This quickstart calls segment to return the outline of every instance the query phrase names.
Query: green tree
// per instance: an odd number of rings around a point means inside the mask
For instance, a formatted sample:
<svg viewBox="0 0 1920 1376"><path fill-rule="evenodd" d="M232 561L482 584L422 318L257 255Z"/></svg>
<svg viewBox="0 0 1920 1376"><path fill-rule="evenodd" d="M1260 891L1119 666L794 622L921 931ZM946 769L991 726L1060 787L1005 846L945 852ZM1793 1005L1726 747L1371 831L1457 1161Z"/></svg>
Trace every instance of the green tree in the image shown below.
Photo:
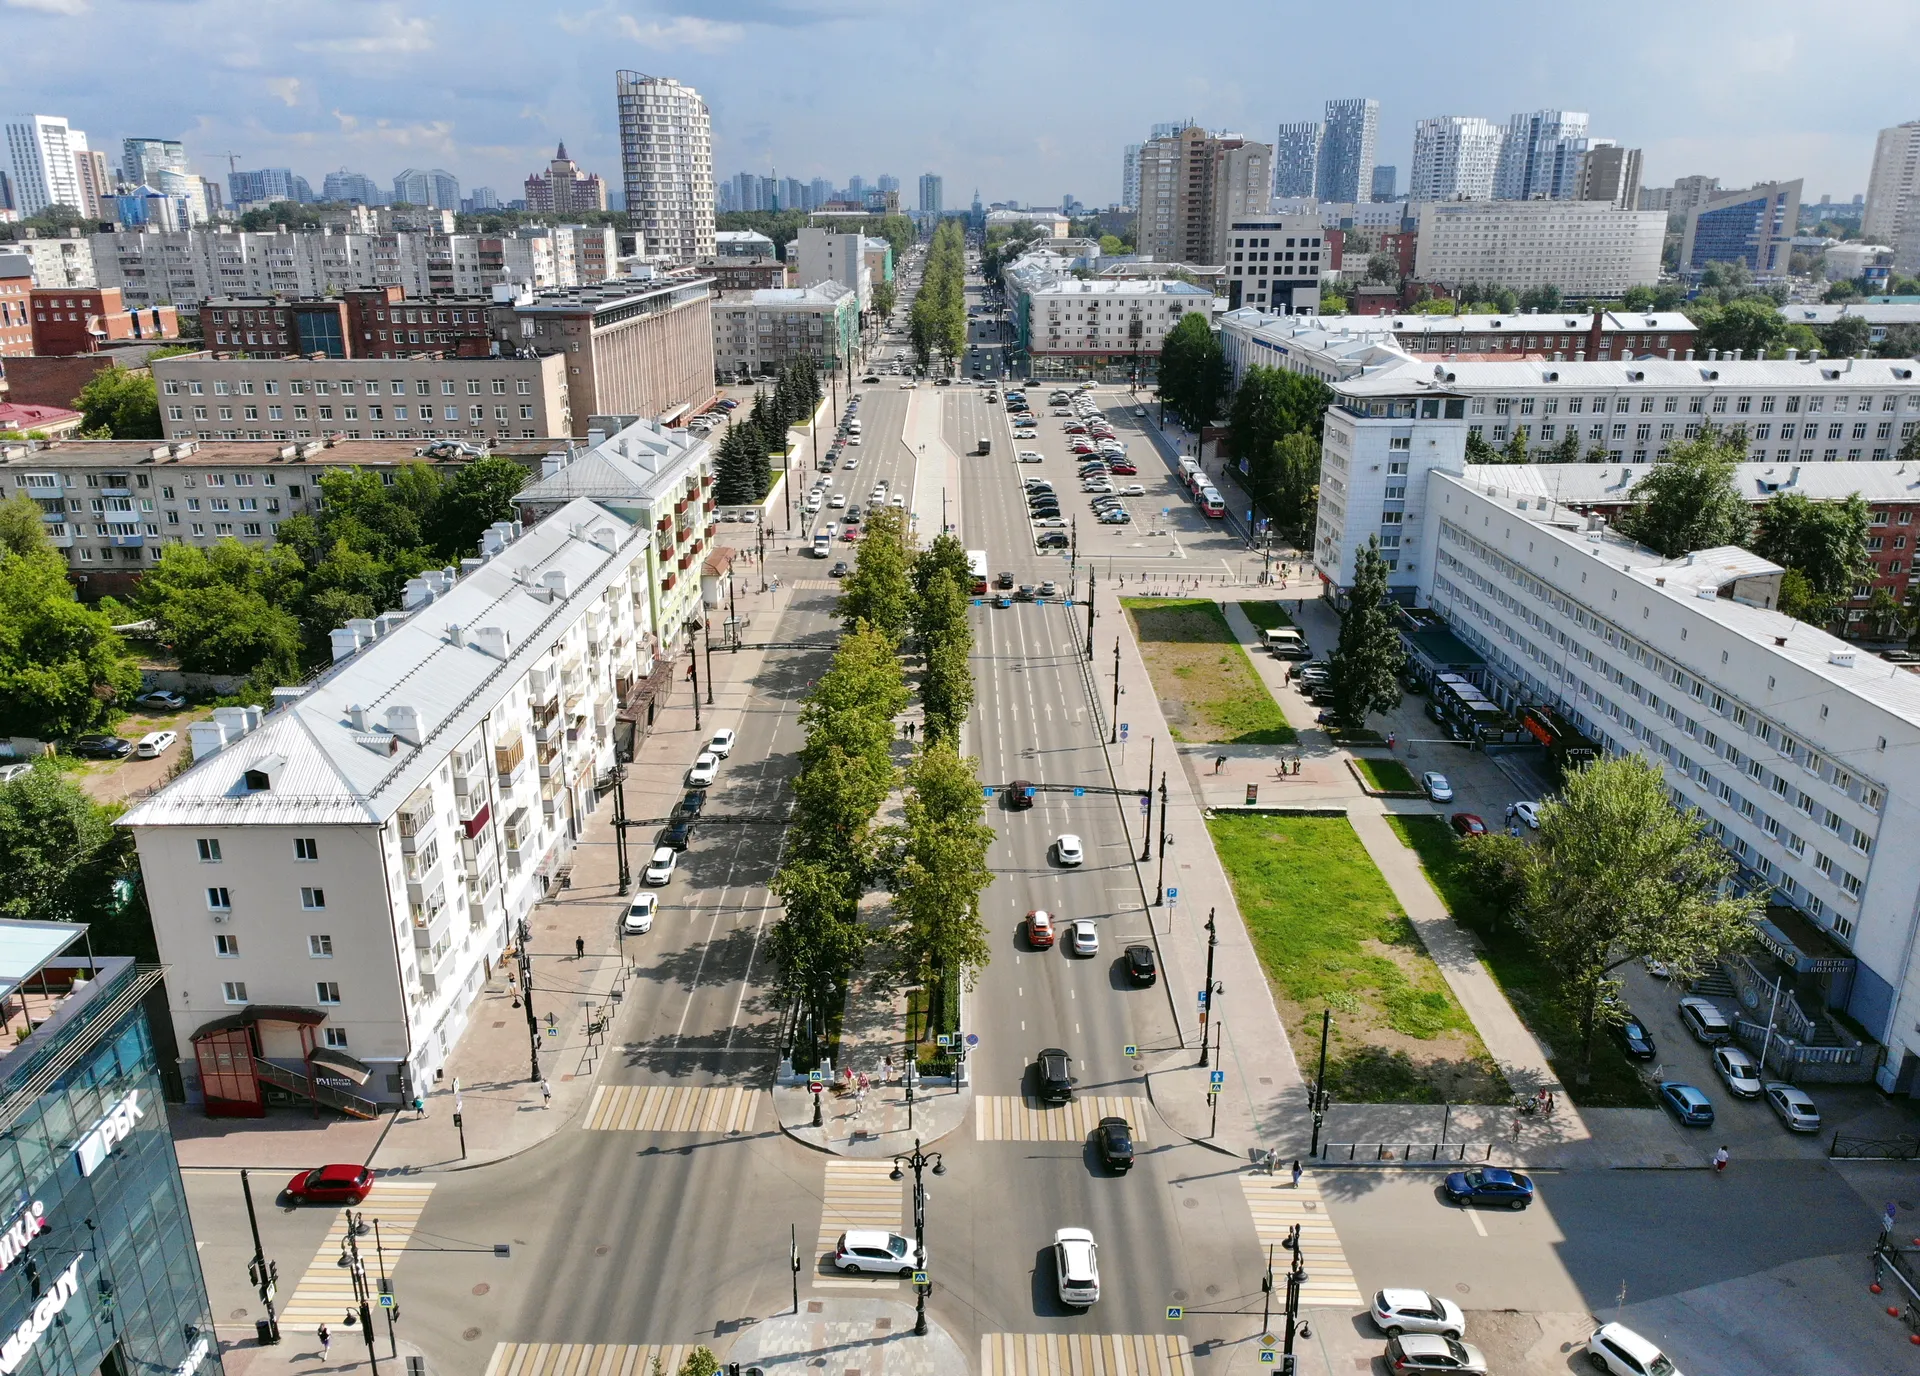
<svg viewBox="0 0 1920 1376"><path fill-rule="evenodd" d="M1126 251L1122 240L1113 234L1101 234L1098 239L1101 255L1106 256L1119 255Z"/></svg>
<svg viewBox="0 0 1920 1376"><path fill-rule="evenodd" d="M1626 310L1634 312L1644 312L1653 308L1655 297L1654 287L1643 284L1636 284L1627 288L1622 297L1622 307Z"/></svg>
<svg viewBox="0 0 1920 1376"><path fill-rule="evenodd" d="M861 621L869 624L898 643L907 631L911 613L911 588L901 509L878 506L871 511L865 531L857 546L854 567L843 583L836 610L848 630Z"/></svg>
<svg viewBox="0 0 1920 1376"><path fill-rule="evenodd" d="M1319 298L1319 313L1325 315L1343 315L1347 313L1349 306L1347 298L1335 292L1323 287Z"/></svg>
<svg viewBox="0 0 1920 1376"><path fill-rule="evenodd" d="M874 284L872 290L872 310L879 319L884 320L891 316L897 301L897 288L893 281L882 281Z"/></svg>
<svg viewBox="0 0 1920 1376"><path fill-rule="evenodd" d="M1704 549L1744 544L1753 525L1750 510L1733 483L1734 469L1744 456L1744 438L1710 431L1674 447L1669 462L1657 465L1637 482L1630 493L1634 505L1621 514L1618 527L1631 538L1669 558Z"/></svg>
<svg viewBox="0 0 1920 1376"><path fill-rule="evenodd" d="M142 580L134 601L154 622L161 638L172 645L181 668L189 672L251 676L288 682L298 677L302 635L299 619L286 605L289 590L298 590L301 570L296 556L278 547L257 549L227 538L208 548L170 544Z"/></svg>
<svg viewBox="0 0 1920 1376"><path fill-rule="evenodd" d="M1578 462L1580 458L1580 440L1577 428L1569 424L1562 437L1553 448L1542 452L1539 462L1560 463L1571 463Z"/></svg>
<svg viewBox="0 0 1920 1376"><path fill-rule="evenodd" d="M51 549L23 554L8 550L0 554L0 734L58 740L109 726L121 708L139 690L140 673L106 615L77 601L62 558Z"/></svg>
<svg viewBox="0 0 1920 1376"><path fill-rule="evenodd" d="M1840 357L1863 356L1870 352L1872 328L1864 317L1849 314L1843 315L1831 324L1815 332L1824 351L1830 355Z"/></svg>
<svg viewBox="0 0 1920 1376"><path fill-rule="evenodd" d="M979 897L993 878L986 857L995 832L982 820L983 806L976 761L958 757L950 742L929 742L908 771L908 792L904 803L903 856L894 888L894 905L899 924L894 937L898 970L906 980L931 985L938 981L959 980L969 987L991 958L990 938L979 917Z"/></svg>
<svg viewBox="0 0 1920 1376"><path fill-rule="evenodd" d="M1537 311L1541 313L1550 314L1559 311L1562 305L1562 294L1559 287L1549 284L1528 289L1520 294L1518 302L1519 309Z"/></svg>
<svg viewBox="0 0 1920 1376"><path fill-rule="evenodd" d="M22 492L18 492L0 504L0 554L8 553L25 556L47 552L53 549L45 534L43 512L39 504Z"/></svg>
<svg viewBox="0 0 1920 1376"><path fill-rule="evenodd" d="M1521 874L1527 930L1577 1011L1582 1041L1577 1049L1578 1081L1588 1079L1593 1035L1605 995L1617 986L1610 973L1633 959L1651 958L1664 962L1683 980L1698 974L1751 937L1751 920L1763 906L1759 891L1734 889L1735 862L1713 839L1701 814L1673 806L1661 768L1640 754L1606 757L1568 776L1560 797L1542 804L1537 844L1525 848Z"/></svg>
<svg viewBox="0 0 1920 1376"><path fill-rule="evenodd" d="M1788 325L1778 308L1770 299L1759 297L1739 297L1718 308L1707 305L1696 316L1696 345L1700 350L1717 349L1724 354L1735 349L1743 350L1745 358L1763 358L1787 346Z"/></svg>
<svg viewBox="0 0 1920 1376"><path fill-rule="evenodd" d="M1501 462L1500 452L1494 449L1477 429L1469 429L1465 442L1465 461L1470 464L1497 464Z"/></svg>
<svg viewBox="0 0 1920 1376"><path fill-rule="evenodd" d="M1215 417L1229 382L1229 370L1218 341L1205 315L1196 312L1186 314L1163 339L1159 369L1159 390L1162 403L1190 429L1196 431Z"/></svg>
<svg viewBox="0 0 1920 1376"><path fill-rule="evenodd" d="M487 456L459 466L445 480L434 497L427 526L434 552L447 561L475 554L481 533L494 522L515 520L513 498L527 480L528 470L521 464L505 457Z"/></svg>
<svg viewBox="0 0 1920 1376"><path fill-rule="evenodd" d="M1917 426L1912 434L1907 435L1901 445L1897 455L1898 459L1903 462L1920 462L1920 426Z"/></svg>
<svg viewBox="0 0 1920 1376"><path fill-rule="evenodd" d="M961 541L953 535L942 532L914 557L911 575L915 599L924 598L936 573L945 569L964 593L967 589L970 575L967 553Z"/></svg>
<svg viewBox="0 0 1920 1376"><path fill-rule="evenodd" d="M1329 661L1336 714L1343 724L1356 729L1364 727L1368 714L1397 708L1403 695L1398 676L1405 663L1405 651L1394 624L1387 596L1387 569L1376 537L1370 536L1367 545L1356 557L1355 575L1342 619L1339 642Z"/></svg>
<svg viewBox="0 0 1920 1376"><path fill-rule="evenodd" d="M1867 539L1871 513L1864 498L1857 492L1839 501L1814 501L1799 493L1778 492L1755 513L1752 547L1757 554L1804 576L1812 596L1832 608L1852 595L1853 588L1869 570Z"/></svg>
<svg viewBox="0 0 1920 1376"><path fill-rule="evenodd" d="M75 400L75 405L84 415L83 430L91 437L126 439L159 439L163 433L154 379L148 372L125 370L116 364L91 377Z"/></svg>
<svg viewBox="0 0 1920 1376"><path fill-rule="evenodd" d="M916 601L915 616L926 658L921 691L926 723L925 732L928 741L955 744L972 705L974 689L971 667L972 637L965 590L946 568L937 570L925 593Z"/></svg>
<svg viewBox="0 0 1920 1376"><path fill-rule="evenodd" d="M1517 426L1501 456L1504 463L1517 465L1529 462L1529 451L1526 425Z"/></svg>
<svg viewBox="0 0 1920 1376"><path fill-rule="evenodd" d="M0 889L0 918L13 921L32 920L96 923L115 909L113 883L132 867L130 837L115 832L114 819L120 809L98 805L52 762L42 762L27 774L0 789L0 870L8 879Z"/></svg>
<svg viewBox="0 0 1920 1376"><path fill-rule="evenodd" d="M1322 442L1305 429L1286 435L1274 448L1275 487L1273 497L1276 521L1281 529L1291 534L1301 546L1314 528L1316 518Z"/></svg>
<svg viewBox="0 0 1920 1376"><path fill-rule="evenodd" d="M720 1365L714 1353L703 1345L696 1347L686 1355L677 1376L715 1376L720 1369Z"/></svg>

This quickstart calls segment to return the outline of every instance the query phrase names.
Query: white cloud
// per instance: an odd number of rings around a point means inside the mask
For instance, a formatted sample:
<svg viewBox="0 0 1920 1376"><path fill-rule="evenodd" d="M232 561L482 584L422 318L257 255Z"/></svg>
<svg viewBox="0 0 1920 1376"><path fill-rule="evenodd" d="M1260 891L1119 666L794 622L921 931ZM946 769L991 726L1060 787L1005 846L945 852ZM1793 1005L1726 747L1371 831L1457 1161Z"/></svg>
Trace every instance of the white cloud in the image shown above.
<svg viewBox="0 0 1920 1376"><path fill-rule="evenodd" d="M301 79L296 77L268 78L264 83L266 89L290 107L298 103L302 87Z"/></svg>
<svg viewBox="0 0 1920 1376"><path fill-rule="evenodd" d="M380 27L375 31L351 36L305 41L294 46L303 51L333 55L394 58L427 51L435 46L427 22L420 18L406 18L390 9L382 12Z"/></svg>
<svg viewBox="0 0 1920 1376"><path fill-rule="evenodd" d="M688 15L637 17L609 5L575 16L555 16L559 27L571 34L612 32L616 36L656 49L683 48L711 52L737 43L745 37L745 25Z"/></svg>
<svg viewBox="0 0 1920 1376"><path fill-rule="evenodd" d="M66 16L77 16L87 13L90 7L87 0L3 0L5 7L12 9L27 10Z"/></svg>

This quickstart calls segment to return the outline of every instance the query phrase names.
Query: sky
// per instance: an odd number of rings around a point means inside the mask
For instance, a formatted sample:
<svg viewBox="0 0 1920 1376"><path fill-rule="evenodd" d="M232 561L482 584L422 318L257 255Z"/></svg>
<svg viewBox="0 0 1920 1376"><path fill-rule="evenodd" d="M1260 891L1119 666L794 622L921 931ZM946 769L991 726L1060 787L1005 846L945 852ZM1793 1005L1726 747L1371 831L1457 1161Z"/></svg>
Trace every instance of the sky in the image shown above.
<svg viewBox="0 0 1920 1376"><path fill-rule="evenodd" d="M1398 165L1404 192L1415 119L1448 113L1492 117L1543 107L1589 111L1592 135L1643 148L1646 185L1700 172L1731 186L1802 177L1806 201L1864 193L1876 130L1920 116L1911 56L1920 40L1920 7L1911 0L1853 0L1843 25L1801 0L1611 0L1605 5L1377 0L1353 10L1286 0L1198 5L920 0L630 0L537 4L523 0L0 0L0 49L9 52L3 114L64 114L116 163L124 136L182 138L197 172L223 182L231 151L242 169L287 165L314 185L343 165L384 184L406 166L440 167L511 200L563 139L573 159L620 189L614 70L674 77L698 90L712 109L717 179L745 169L799 178L898 175L910 206L920 172L940 172L949 209L981 197L1057 206L1064 192L1094 206L1118 199L1122 150L1157 122L1181 119L1271 142L1277 124L1318 117L1327 99L1370 95L1382 102L1378 162Z"/></svg>

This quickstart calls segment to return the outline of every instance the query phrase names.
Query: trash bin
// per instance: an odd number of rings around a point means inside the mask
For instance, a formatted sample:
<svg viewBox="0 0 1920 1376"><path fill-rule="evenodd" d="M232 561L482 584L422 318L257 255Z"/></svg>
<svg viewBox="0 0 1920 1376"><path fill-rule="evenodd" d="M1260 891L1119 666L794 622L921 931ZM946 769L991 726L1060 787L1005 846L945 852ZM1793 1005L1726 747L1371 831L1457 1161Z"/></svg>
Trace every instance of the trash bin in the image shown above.
<svg viewBox="0 0 1920 1376"><path fill-rule="evenodd" d="M259 1344L263 1346L277 1344L280 1340L280 1333L276 1322L268 1319L261 1319L256 1321L256 1333Z"/></svg>

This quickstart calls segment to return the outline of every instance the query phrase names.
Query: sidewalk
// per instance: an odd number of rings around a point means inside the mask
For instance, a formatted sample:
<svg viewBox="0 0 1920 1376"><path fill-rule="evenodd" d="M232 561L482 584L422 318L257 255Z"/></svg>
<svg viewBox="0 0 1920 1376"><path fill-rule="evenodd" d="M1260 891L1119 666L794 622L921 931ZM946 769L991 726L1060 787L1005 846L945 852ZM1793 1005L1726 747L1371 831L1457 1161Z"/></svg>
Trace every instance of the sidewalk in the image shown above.
<svg viewBox="0 0 1920 1376"><path fill-rule="evenodd" d="M744 1329L732 1346L718 1354L724 1362L758 1366L771 1372L816 1373L820 1376L970 1376L971 1366L960 1343L930 1316L927 1336L914 1336L914 1307L911 1303L861 1298L803 1298L800 1313L764 1318Z"/></svg>

